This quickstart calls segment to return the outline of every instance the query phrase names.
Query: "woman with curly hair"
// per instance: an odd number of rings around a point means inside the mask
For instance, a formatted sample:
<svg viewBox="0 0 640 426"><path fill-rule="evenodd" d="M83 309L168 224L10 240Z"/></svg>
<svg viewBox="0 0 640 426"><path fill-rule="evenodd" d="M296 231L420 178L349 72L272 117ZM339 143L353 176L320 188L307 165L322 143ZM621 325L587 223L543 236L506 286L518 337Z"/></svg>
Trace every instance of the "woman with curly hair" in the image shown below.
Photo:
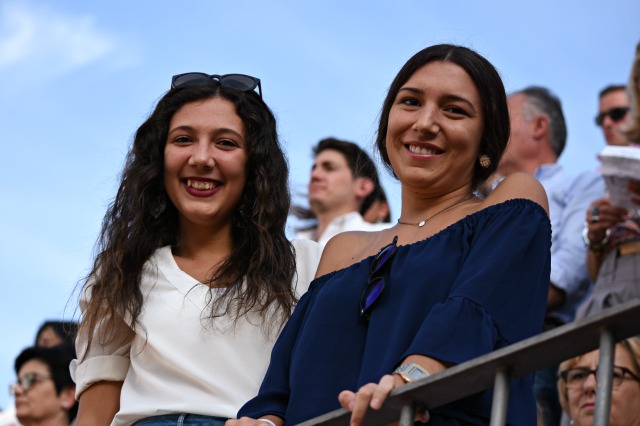
<svg viewBox="0 0 640 426"><path fill-rule="evenodd" d="M71 363L80 402L78 425L167 425L222 424L226 418L234 416L240 405L256 393L265 372L273 343L299 296L306 289L315 271L321 250L315 243L306 241L289 242L285 236L285 224L290 205L287 162L278 141L274 116L262 99L259 79L241 74L217 75L190 73L174 76L170 90L161 98L149 118L138 128L124 168L119 189L105 216L98 244L99 250L81 296L82 319L77 345L78 359Z"/></svg>

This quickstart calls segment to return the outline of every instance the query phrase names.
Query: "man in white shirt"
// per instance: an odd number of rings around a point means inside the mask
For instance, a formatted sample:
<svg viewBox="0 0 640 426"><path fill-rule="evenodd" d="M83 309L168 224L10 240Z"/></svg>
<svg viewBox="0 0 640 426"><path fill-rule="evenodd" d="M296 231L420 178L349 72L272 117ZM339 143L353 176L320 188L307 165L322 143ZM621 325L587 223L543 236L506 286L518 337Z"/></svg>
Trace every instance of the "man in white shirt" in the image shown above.
<svg viewBox="0 0 640 426"><path fill-rule="evenodd" d="M362 216L371 206L381 188L375 164L369 156L357 144L332 138L328 138L320 141L313 149L314 161L308 186L308 198L311 216L316 218L312 226L298 231L296 237L315 240L324 246L332 236L347 231L376 231L390 227L390 223L373 224L364 220Z"/></svg>

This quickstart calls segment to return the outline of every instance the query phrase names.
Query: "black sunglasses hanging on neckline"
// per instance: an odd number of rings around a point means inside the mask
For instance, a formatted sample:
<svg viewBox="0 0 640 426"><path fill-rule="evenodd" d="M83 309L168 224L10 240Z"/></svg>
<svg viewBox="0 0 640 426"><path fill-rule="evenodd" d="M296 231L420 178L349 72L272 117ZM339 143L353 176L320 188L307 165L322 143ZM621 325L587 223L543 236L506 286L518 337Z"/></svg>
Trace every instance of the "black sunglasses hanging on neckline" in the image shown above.
<svg viewBox="0 0 640 426"><path fill-rule="evenodd" d="M200 84L212 81L217 81L221 86L234 88L241 91L253 91L257 88L261 99L262 99L261 84L260 79L247 75L239 74L212 75L199 72L191 72L175 75L172 77L171 88L176 88L182 86Z"/></svg>
<svg viewBox="0 0 640 426"><path fill-rule="evenodd" d="M362 294L360 304L360 316L368 320L374 304L379 298L385 286L385 281L383 275L388 268L396 252L398 237L394 236L393 242L382 248L376 256L371 265L368 282Z"/></svg>

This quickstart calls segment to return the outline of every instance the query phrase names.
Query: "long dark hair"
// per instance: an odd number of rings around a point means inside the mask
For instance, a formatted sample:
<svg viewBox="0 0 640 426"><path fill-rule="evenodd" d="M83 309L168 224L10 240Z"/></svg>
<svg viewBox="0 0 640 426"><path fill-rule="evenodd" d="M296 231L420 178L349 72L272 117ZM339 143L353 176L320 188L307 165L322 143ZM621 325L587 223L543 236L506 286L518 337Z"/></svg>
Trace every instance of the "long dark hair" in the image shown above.
<svg viewBox="0 0 640 426"><path fill-rule="evenodd" d="M170 121L177 110L187 103L219 97L233 103L246 128L246 143L248 154L246 166L246 182L241 199L232 220L233 251L212 274L207 283L228 289L214 301L211 293L208 301L211 311L202 315L211 319L228 314L236 319L250 311L257 311L266 321L267 329L274 321L281 325L290 314L296 299L291 283L295 273L295 251L285 235L285 226L290 204L288 185L288 165L278 141L275 118L266 104L253 92L244 92L212 82L204 84L184 86L172 89L161 98L152 113L136 132L132 146L127 156L118 191L103 220L95 261L86 281L86 292L90 296L83 312L82 333L88 336L89 346L99 325L99 344L132 339L132 332L127 336L116 335L118 321L124 320L132 330L137 324L144 300L139 286L144 264L159 247L178 244L179 231L178 212L166 195L163 184L164 152ZM157 205L166 201L166 208L158 215ZM248 285L241 284L245 277Z"/></svg>
<svg viewBox="0 0 640 426"><path fill-rule="evenodd" d="M491 63L474 51L465 47L448 44L441 44L428 47L417 53L407 61L398 73L390 86L381 111L376 140L376 146L385 165L390 172L395 175L388 157L386 149L386 138L390 111L399 90L418 69L430 62L437 61L454 63L464 69L473 81L482 101L482 105L484 121L484 129L479 149L480 155L487 155L492 162L488 168L481 167L476 161L471 184L473 190L487 180L495 171L508 142L510 131L510 125L506 94L502 81L498 73Z"/></svg>

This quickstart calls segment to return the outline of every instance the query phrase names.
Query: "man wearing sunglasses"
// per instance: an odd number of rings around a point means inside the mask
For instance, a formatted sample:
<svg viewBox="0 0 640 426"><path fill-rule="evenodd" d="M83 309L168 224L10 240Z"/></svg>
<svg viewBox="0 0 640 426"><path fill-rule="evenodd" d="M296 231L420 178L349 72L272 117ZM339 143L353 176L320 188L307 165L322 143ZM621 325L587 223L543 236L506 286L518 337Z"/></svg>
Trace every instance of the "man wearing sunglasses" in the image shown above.
<svg viewBox="0 0 640 426"><path fill-rule="evenodd" d="M599 95L599 107L598 114L595 119L596 125L601 126L607 145L628 145L628 141L622 132L629 124L631 120L630 107L630 101L625 85L609 85L602 90Z"/></svg>

